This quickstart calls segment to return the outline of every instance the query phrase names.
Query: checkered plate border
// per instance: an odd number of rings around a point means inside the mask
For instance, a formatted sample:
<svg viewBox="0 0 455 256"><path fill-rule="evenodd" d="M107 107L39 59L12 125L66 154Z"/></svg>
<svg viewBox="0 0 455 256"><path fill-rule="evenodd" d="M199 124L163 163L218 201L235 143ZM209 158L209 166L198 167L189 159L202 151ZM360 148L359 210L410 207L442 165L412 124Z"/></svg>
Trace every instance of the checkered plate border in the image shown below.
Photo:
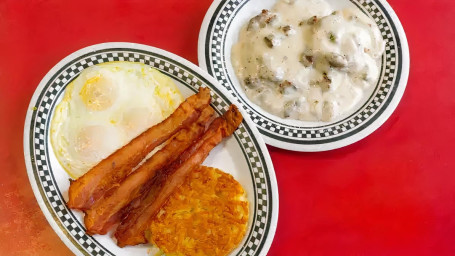
<svg viewBox="0 0 455 256"><path fill-rule="evenodd" d="M402 97L396 94L399 86L405 86L400 81L402 70L403 49L401 40L407 40L399 35L394 21L381 2L383 0L349 0L376 22L386 43L385 53L382 58L381 75L373 93L364 105L351 115L337 122L312 127L292 125L276 118L264 115L262 111L251 105L250 101L239 93L240 86L235 86L226 66L227 60L231 57L226 55L226 36L233 20L237 14L250 0L221 0L216 3L213 13L208 12L210 20L204 26L208 29L201 29L201 33L200 38L205 38L204 49L199 48L199 57L201 67L205 69L220 82L223 87L240 102L259 130L264 136L273 139L266 142L277 141L298 145L302 148L306 145L315 145L320 148L328 144L341 141L360 133L379 118L389 106L394 97ZM281 147L280 143L270 143L276 146Z"/></svg>
<svg viewBox="0 0 455 256"><path fill-rule="evenodd" d="M47 220L57 224L66 237L62 237L63 240L68 239L77 249L80 254L87 255L113 255L108 248L104 248L95 238L86 234L83 226L67 207L54 177L53 170L49 158L49 144L47 143L49 134L50 117L55 108L56 102L60 95L71 81L76 78L83 69L96 64L112 61L127 61L144 63L157 69L180 82L195 92L201 86L210 87L212 95L212 107L220 114L227 110L231 102L217 87L192 68L176 61L172 58L154 52L131 48L114 48L105 47L81 56L75 56L64 66L54 73L41 90L35 92L36 102L32 98L29 123L25 123L24 150L29 152L25 155L30 181L36 185L39 191L34 190L38 201L43 200L45 209L53 216ZM269 235L273 236L275 225L272 216L273 204L279 203L273 201L278 195L272 195L276 182L268 153L264 149L263 142L254 136L254 125L249 121L244 121L235 132L234 136L248 162L249 169L255 188L253 207L253 220L245 241L236 255L244 256L249 255L260 255Z"/></svg>

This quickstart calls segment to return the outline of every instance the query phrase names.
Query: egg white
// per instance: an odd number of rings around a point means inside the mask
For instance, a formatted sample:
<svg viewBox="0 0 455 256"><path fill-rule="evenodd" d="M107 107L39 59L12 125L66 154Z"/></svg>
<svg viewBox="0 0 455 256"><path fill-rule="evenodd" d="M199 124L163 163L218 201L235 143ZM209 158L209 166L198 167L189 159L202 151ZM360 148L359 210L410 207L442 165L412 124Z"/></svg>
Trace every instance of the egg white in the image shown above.
<svg viewBox="0 0 455 256"><path fill-rule="evenodd" d="M80 75L67 86L62 100L56 108L51 124L51 142L57 158L65 170L74 178L80 177L99 162L126 144L132 139L150 127L160 122L170 115L184 99L172 79L147 65L141 63L123 62L109 62L89 67L82 71Z"/></svg>

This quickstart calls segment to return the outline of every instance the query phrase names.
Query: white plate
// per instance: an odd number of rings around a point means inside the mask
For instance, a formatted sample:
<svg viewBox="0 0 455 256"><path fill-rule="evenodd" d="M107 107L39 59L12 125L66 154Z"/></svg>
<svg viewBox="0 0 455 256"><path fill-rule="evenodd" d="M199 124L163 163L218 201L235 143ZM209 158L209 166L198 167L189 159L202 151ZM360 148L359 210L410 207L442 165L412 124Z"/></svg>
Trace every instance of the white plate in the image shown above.
<svg viewBox="0 0 455 256"><path fill-rule="evenodd" d="M359 8L376 22L387 45L382 61L381 75L372 95L345 118L329 123L311 122L283 119L268 113L250 101L244 93L235 74L230 58L232 45L237 42L239 32L242 26L263 9L270 9L278 0L215 0L209 9L202 24L199 36L198 49L199 66L208 71L210 75L214 76L231 95L236 98L250 116L263 136L266 143L280 148L297 151L323 151L339 148L353 143L362 139L373 132L385 122L396 108L405 90L409 72L409 51L406 36L398 18L388 3L384 0L326 0L336 9L348 6L353 6Z"/></svg>
<svg viewBox="0 0 455 256"><path fill-rule="evenodd" d="M56 105L61 99L65 88L84 69L95 64L111 61L123 61L142 62L159 70L173 79L179 87L182 93L186 97L196 92L200 85L212 89L212 106L219 113L223 113L234 100L217 82L204 71L180 57L162 50L148 46L129 43L104 43L82 49L66 57L50 70L40 83L31 100L26 118L24 132L24 148L25 160L30 181L38 202L49 223L67 246L77 255L149 255L151 246L147 245L119 248L108 235L100 235L90 236L85 233L81 213L67 208L65 203L68 198L69 176L57 161L50 143L49 126ZM278 193L274 169L264 142L248 115L243 111L245 119L234 134L215 148L203 164L216 167L233 175L245 188L250 204L250 218L247 232L239 247L230 255L266 255L273 239L277 224L278 210Z"/></svg>

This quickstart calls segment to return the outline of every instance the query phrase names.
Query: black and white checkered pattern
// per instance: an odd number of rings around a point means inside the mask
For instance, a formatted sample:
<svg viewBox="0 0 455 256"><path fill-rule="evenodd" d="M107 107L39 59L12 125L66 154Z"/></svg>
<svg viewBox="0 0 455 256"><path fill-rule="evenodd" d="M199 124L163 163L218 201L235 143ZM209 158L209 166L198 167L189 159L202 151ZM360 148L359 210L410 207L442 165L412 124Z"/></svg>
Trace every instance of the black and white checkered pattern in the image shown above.
<svg viewBox="0 0 455 256"><path fill-rule="evenodd" d="M67 207L55 182L49 160L47 144L49 132L50 113L54 110L55 104L59 94L63 91L68 83L78 76L83 69L93 65L111 61L128 61L145 63L178 80L191 89L195 91L201 86L212 88L212 106L221 113L226 111L231 103L223 99L214 85L204 83L191 68L186 67L182 64L168 60L154 53L146 53L133 49L116 49L114 50L103 50L75 60L57 72L55 78L46 85L36 103L36 109L33 114L30 133L32 141L31 159L35 177L38 177L37 184L41 189L42 198L48 201L47 208L66 230L63 231L77 247L82 247L84 251L90 255L114 255L102 246L94 238L86 234L82 224L78 222ZM263 160L262 153L255 145L255 139L244 122L239 127L234 134L240 142L242 149L246 154L250 167L250 171L254 179L254 186L257 187L255 198L257 212L253 214L253 220L252 235L242 248L242 255L257 255L257 245L265 239L267 226L271 224L267 220L270 215L268 208L272 204L270 200L271 186L266 178L268 174L266 164Z"/></svg>
<svg viewBox="0 0 455 256"><path fill-rule="evenodd" d="M225 40L230 23L235 16L236 11L244 6L249 0L231 0L225 2L218 13L215 13L213 22L212 31L207 32L210 50L210 54L207 60L208 72L217 79L234 97L240 101L260 131L263 130L273 135L275 139L284 138L300 142L317 140L322 141L327 140L342 139L354 130L361 131L357 128L364 126L367 121L376 119L382 110L388 106L384 104L391 95L393 87L399 84L394 82L397 74L397 61L402 61L397 59L397 51L399 50L395 42L395 37L390 28L389 22L378 6L375 1L367 0L349 0L355 4L362 7L377 24L386 43L386 48L382 64L384 71L383 75L379 80L379 85L370 101L361 109L349 117L332 125L313 127L297 127L273 120L263 115L250 105L240 94L235 87L229 83L234 80L229 77L226 65L226 59L231 57L225 55Z"/></svg>
<svg viewBox="0 0 455 256"><path fill-rule="evenodd" d="M261 252L257 245L261 243L267 236L265 231L266 225L270 225L268 218L271 213L267 210L271 203L268 200L269 191L270 187L267 185L264 168L264 164L260 159L260 153L254 145L252 138L242 125L235 133L238 137L246 153L254 179L253 181L256 185L256 193L255 197L256 205L256 211L254 215L252 230L251 229L252 234L247 242L243 246L237 255L257 255Z"/></svg>

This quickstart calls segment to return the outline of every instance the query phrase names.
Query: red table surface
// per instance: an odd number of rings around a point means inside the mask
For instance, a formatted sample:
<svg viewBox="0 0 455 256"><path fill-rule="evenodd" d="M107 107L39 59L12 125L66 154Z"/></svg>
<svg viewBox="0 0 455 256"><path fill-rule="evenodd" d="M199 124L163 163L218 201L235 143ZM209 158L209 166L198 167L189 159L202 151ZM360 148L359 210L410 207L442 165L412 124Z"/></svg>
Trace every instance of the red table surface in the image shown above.
<svg viewBox="0 0 455 256"><path fill-rule="evenodd" d="M455 255L455 132L455 89L454 84L455 0L389 0L402 22L410 45L411 67L408 85L402 101L390 119L378 130L360 142L335 151L316 153L297 153L268 146L276 171L280 198L278 229L268 255ZM28 1L2 0L0 4L0 154L2 166L0 170L0 255L70 255L71 253L52 230L38 207L28 180L23 157L23 125L29 101L37 85L50 68L67 55L83 47L103 42L120 41L141 43L165 49L197 64L197 44L199 29L206 11L212 0L118 1L81 0L77 1L41 0Z"/></svg>

